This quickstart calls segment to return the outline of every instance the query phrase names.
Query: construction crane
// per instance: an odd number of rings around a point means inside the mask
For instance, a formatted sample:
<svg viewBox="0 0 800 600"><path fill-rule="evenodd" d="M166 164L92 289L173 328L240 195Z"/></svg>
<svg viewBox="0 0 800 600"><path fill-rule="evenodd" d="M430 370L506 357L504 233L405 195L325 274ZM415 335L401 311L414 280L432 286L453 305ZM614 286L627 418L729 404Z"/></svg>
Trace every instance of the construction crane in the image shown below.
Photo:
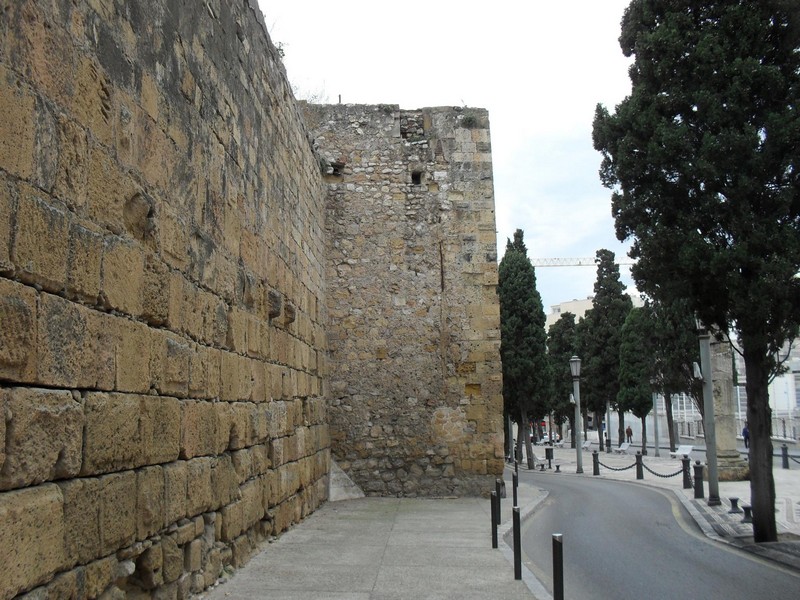
<svg viewBox="0 0 800 600"><path fill-rule="evenodd" d="M585 257L583 258L534 258L530 260L534 267L563 267L584 266L588 266L592 267L596 266L595 257ZM634 264L633 261L627 260L625 261L617 261L616 264L622 266L629 266Z"/></svg>

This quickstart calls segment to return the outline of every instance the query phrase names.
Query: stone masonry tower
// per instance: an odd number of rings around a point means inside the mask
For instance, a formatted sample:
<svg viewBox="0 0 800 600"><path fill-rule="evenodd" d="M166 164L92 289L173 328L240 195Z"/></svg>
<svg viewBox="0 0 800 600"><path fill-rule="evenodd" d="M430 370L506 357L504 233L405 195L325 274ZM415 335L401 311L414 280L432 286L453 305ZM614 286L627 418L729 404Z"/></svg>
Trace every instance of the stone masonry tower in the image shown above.
<svg viewBox="0 0 800 600"><path fill-rule="evenodd" d="M501 375L495 217L488 115L484 109L432 108L411 111L401 110L395 105L306 105L306 120L327 174L328 194L326 208L330 375L330 425L333 453L342 468L370 495L409 495L476 494L486 491L503 468Z"/></svg>

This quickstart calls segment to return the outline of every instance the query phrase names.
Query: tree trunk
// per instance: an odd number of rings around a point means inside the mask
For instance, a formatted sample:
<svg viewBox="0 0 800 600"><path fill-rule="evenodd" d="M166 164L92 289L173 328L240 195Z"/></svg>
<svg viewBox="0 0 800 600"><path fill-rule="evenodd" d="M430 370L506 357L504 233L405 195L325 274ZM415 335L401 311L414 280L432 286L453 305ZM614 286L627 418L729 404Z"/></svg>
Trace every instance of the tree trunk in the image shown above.
<svg viewBox="0 0 800 600"><path fill-rule="evenodd" d="M605 412L605 409L601 412L596 410L594 413L594 417L598 433L599 443L599 451L603 453L605 445L603 437L602 424L602 418Z"/></svg>
<svg viewBox="0 0 800 600"><path fill-rule="evenodd" d="M673 452L676 450L675 439L676 441L674 419L672 409L672 402L671 393L665 392L664 396L668 430L668 435L670 451Z"/></svg>
<svg viewBox="0 0 800 600"><path fill-rule="evenodd" d="M618 445L620 445L626 441L625 430L624 415L624 411L622 408L618 408Z"/></svg>
<svg viewBox="0 0 800 600"><path fill-rule="evenodd" d="M647 455L647 436L646 419L646 415L641 417L642 429L642 437L641 441L642 449L642 455Z"/></svg>
<svg viewBox="0 0 800 600"><path fill-rule="evenodd" d="M742 339L746 378L748 424L750 435L750 482L754 540L756 543L777 541L777 533L775 515L775 490L772 470L773 448L771 438L771 410L769 405L768 390L769 373L766 359L767 353L765 347L762 352L759 344L755 344L755 349L748 347L748 338L743 335Z"/></svg>
<svg viewBox="0 0 800 600"><path fill-rule="evenodd" d="M529 422L523 408L520 411L522 435L525 446L528 470L532 470L535 469L535 464L530 437Z"/></svg>
<svg viewBox="0 0 800 600"><path fill-rule="evenodd" d="M581 409L583 410L582 414L583 424L583 433L584 441L588 441L588 411L585 409Z"/></svg>

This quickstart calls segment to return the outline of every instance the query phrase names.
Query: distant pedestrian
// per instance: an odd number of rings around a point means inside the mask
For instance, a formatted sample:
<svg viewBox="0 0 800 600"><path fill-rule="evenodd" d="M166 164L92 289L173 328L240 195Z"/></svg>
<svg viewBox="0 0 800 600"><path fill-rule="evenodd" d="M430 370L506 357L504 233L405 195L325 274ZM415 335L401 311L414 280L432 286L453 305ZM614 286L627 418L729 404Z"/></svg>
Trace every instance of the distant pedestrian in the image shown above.
<svg viewBox="0 0 800 600"><path fill-rule="evenodd" d="M742 435L744 442L745 448L749 448L749 438L750 438L748 426L745 424L742 431Z"/></svg>
<svg viewBox="0 0 800 600"><path fill-rule="evenodd" d="M625 440L629 443L632 443L632 430L630 426L628 426L625 431L627 440Z"/></svg>

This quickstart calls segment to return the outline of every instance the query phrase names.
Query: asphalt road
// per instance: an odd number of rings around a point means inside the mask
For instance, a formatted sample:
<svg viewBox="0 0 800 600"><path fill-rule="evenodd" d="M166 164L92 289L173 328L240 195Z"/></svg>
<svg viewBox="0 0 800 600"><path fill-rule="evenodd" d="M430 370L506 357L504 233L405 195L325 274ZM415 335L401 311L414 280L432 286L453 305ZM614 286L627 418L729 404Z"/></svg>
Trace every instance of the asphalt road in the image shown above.
<svg viewBox="0 0 800 600"><path fill-rule="evenodd" d="M547 499L523 525L522 548L526 565L552 594L552 533L563 533L564 579L564 597L573 600L653 600L670 598L735 600L756 598L795 599L800 592L800 574L704 537L678 500L668 492L620 482L567 476L538 478L535 484L551 492Z"/></svg>

